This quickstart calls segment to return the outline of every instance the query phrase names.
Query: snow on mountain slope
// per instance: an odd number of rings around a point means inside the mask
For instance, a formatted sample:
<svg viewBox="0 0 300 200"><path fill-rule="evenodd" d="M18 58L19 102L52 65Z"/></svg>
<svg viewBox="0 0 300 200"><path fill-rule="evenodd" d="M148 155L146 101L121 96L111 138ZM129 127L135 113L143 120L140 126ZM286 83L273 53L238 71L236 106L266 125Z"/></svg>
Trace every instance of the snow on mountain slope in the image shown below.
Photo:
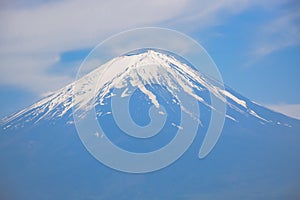
<svg viewBox="0 0 300 200"><path fill-rule="evenodd" d="M264 116L260 116L255 110L247 105L247 99L238 97L228 90L222 88L218 82L203 74L172 56L151 50L142 53L131 55L120 56L109 61L78 80L53 93L47 97L27 108L9 117L4 118L1 123L4 129L22 127L28 122L36 124L42 119L53 120L68 115L69 119L67 123L72 123L72 109L88 111L98 105L104 105L104 99L116 95L111 91L114 89L119 89L123 90L121 97L129 96L133 91L132 88L138 88L147 96L154 106L158 108L160 106L155 94L145 87L145 85L158 85L162 86L176 98L179 92L184 92L189 95L202 104L210 108L215 109L198 93L202 91L207 91L225 103L231 108L240 114L252 116L265 123L271 123L272 121ZM234 117L227 115L226 118L237 121ZM178 102L182 110L185 110L180 101Z"/></svg>

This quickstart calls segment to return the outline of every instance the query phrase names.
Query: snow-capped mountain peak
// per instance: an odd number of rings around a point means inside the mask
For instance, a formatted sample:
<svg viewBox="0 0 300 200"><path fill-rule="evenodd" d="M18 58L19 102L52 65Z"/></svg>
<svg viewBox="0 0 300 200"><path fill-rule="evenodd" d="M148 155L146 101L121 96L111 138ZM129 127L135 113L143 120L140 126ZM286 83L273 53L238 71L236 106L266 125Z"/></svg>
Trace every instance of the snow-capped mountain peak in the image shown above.
<svg viewBox="0 0 300 200"><path fill-rule="evenodd" d="M2 122L6 128L24 126L24 121L36 123L42 119L48 120L60 118L66 115L71 115L72 109L89 110L98 105L103 105L105 99L114 95L113 89L123 90L121 97L129 96L133 92L133 88L137 88L146 95L154 106L159 109L160 105L155 94L145 86L160 85L166 89L172 96L177 97L179 92L184 92L199 102L208 107L214 109L201 95L201 91L207 91L240 113L247 114L255 117L261 121L270 122L262 116L259 116L255 111L247 106L246 100L238 97L222 87L218 82L203 74L187 64L167 54L152 50L149 50L145 52L117 57L98 67L98 68L79 79L29 107L9 117L3 119ZM227 117L234 120L232 116ZM181 102L177 102L182 107Z"/></svg>

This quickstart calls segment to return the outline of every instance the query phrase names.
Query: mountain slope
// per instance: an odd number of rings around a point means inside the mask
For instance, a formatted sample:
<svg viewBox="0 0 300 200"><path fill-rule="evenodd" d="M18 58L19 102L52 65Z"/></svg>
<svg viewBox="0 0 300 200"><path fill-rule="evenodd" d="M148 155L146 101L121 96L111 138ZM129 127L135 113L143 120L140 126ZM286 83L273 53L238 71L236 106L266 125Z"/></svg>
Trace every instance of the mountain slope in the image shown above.
<svg viewBox="0 0 300 200"><path fill-rule="evenodd" d="M33 105L13 115L2 120L0 132L0 199L29 199L33 200L50 199L161 199L228 199L232 200L247 199L299 199L300 159L298 153L300 149L300 121L269 110L253 102L211 78L197 71L191 66L169 55L160 52L148 51L142 53L117 57L71 84L57 91ZM181 115L185 114L200 126L193 143L180 159L162 170L140 175L119 172L105 166L91 156L78 137L73 118L74 113L79 115L77 119L84 119L85 113L94 109L97 120L113 142L128 151L139 152L152 151L162 147L172 139L178 130L188 128L180 125ZM227 108L225 122L221 137L212 152L205 159L199 160L198 153L211 119L211 113L215 108L211 102L211 95L225 104ZM111 107L128 98L126 106L132 119L138 127L148 127L156 118L160 121L165 120L160 133L144 141L140 138L129 137L118 125L117 119L124 115L116 115ZM186 94L189 99L199 105L200 116L181 99L181 94ZM157 114L155 119L151 118L151 108ZM95 139L102 137L95 134Z"/></svg>
<svg viewBox="0 0 300 200"><path fill-rule="evenodd" d="M65 115L71 116L71 109L89 110L98 105L103 105L103 101L110 96L114 95L111 89L123 89L121 97L125 97L133 93L135 88L137 88L144 93L155 107L160 107L157 101L157 97L144 85L161 85L176 98L180 92L184 92L191 96L196 100L207 107L211 107L208 96L203 97L203 91L207 91L225 103L231 108L244 115L256 117L262 123L269 123L282 124L274 119L267 119L263 116L260 116L254 108L258 106L253 102L237 94L230 89L224 89L220 83L202 74L194 69L170 56L162 53L150 50L136 55L123 56L113 59L75 82L53 93L47 97L33 105L9 117L2 119L2 125L4 128L21 127L27 123L31 123L35 124L42 119L53 120L61 118ZM227 115L228 119L235 120L232 116ZM73 123L71 117L66 123ZM284 124L282 125L289 126L289 124ZM249 108L248 104L253 106Z"/></svg>

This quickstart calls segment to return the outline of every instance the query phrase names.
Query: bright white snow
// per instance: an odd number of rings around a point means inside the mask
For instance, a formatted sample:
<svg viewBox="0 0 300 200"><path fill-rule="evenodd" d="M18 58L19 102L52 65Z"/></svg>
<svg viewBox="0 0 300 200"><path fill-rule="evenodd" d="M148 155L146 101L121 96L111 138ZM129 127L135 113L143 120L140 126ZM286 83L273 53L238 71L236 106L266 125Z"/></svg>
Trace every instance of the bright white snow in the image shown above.
<svg viewBox="0 0 300 200"><path fill-rule="evenodd" d="M88 111L98 104L103 105L105 99L115 95L111 93L113 89L123 89L122 97L130 96L132 88L139 88L158 109L160 105L158 101L156 95L146 88L145 85L151 85L156 84L161 85L175 97L173 101L181 106L182 110L187 113L194 113L185 109L178 98L179 92L184 92L206 106L211 107L196 91L208 90L213 95L229 105L241 113L247 113L263 121L268 121L252 110L247 108L246 101L238 98L229 92L218 86L215 81L171 56L151 50L146 52L134 55L117 57L104 64L75 82L57 91L33 105L21 111L10 117L4 119L3 122L9 127L11 122L17 123L22 121L22 117L28 118L35 123L42 119L48 119L59 118L67 114L71 109ZM229 104L225 99L230 98L235 104ZM246 108L243 110L239 109L238 105ZM235 119L227 115L227 117L235 121ZM191 117L196 118L199 116L192 116Z"/></svg>

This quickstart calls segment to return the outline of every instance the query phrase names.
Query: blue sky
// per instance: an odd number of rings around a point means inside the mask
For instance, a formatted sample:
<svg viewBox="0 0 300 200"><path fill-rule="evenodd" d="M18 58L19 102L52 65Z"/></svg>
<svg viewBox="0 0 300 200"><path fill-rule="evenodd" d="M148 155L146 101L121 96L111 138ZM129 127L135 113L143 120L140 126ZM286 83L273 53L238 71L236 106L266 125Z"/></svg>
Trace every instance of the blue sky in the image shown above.
<svg viewBox="0 0 300 200"><path fill-rule="evenodd" d="M259 103L293 116L300 118L300 54L300 14L299 10L300 5L297 1L279 0L266 1L254 0L226 0L222 1L206 0L163 0L141 1L137 0L129 1L64 0L60 1L34 0L25 1L21 0L11 1L5 0L0 2L0 89L1 95L0 114L1 118L32 104L50 92L60 88L74 80L76 72L84 58L92 48L108 37L121 31L137 27L154 26L170 28L189 35L203 45L214 60L218 67L226 84L243 95Z"/></svg>

